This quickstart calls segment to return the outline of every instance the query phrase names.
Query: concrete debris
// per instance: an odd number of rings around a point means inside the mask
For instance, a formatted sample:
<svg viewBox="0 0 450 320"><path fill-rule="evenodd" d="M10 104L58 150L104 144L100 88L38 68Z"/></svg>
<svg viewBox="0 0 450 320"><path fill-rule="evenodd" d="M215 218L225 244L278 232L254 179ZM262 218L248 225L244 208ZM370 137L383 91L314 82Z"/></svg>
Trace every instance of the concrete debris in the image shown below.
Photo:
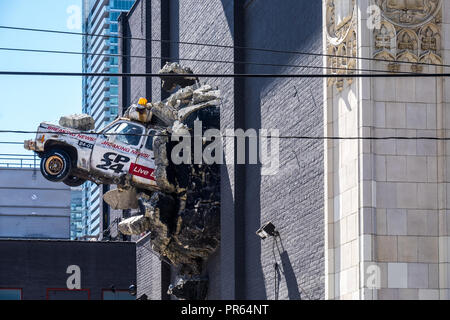
<svg viewBox="0 0 450 320"><path fill-rule="evenodd" d="M163 255L164 251L170 243L170 235L173 231L173 225L172 218L175 208L175 199L170 195L160 192L156 192L151 195L145 193L141 193L138 200L141 213L148 219L149 223L148 231L151 232L152 245L156 251Z"/></svg>
<svg viewBox="0 0 450 320"><path fill-rule="evenodd" d="M193 113L202 109L209 107L218 105L221 101L217 99L218 100L213 100L209 101L199 104L192 105L182 109L178 111L178 119L181 121L185 121L185 119Z"/></svg>
<svg viewBox="0 0 450 320"><path fill-rule="evenodd" d="M164 66L158 73L162 75L170 73L173 73L183 75L192 75L193 73L193 71L188 67L183 67L179 64L175 62L171 63L170 62L166 62L166 63Z"/></svg>
<svg viewBox="0 0 450 320"><path fill-rule="evenodd" d="M141 234L145 232L149 229L150 225L149 220L148 218L142 215L138 215L140 216L136 216L128 218L124 220L119 223L118 228L121 233L125 235L137 235Z"/></svg>
<svg viewBox="0 0 450 320"><path fill-rule="evenodd" d="M201 165L187 164L175 165L169 160L172 144L169 136L165 134L154 138L155 178L161 191L152 192L146 191L138 194L138 201L141 214L149 219L149 228L153 250L168 259L179 271L180 275L192 276L201 274L204 261L217 249L220 243L220 165ZM218 113L207 109L203 109L192 115L194 119L199 118L203 123L202 130L219 127ZM177 120L167 133L184 134L193 128L193 122L189 122L189 126Z"/></svg>
<svg viewBox="0 0 450 320"><path fill-rule="evenodd" d="M131 187L126 189L119 188L117 189L111 190L105 193L103 197L104 201L114 210L118 210L137 209L138 207L137 194L136 189Z"/></svg>
<svg viewBox="0 0 450 320"><path fill-rule="evenodd" d="M193 101L192 99L193 104L198 104L209 101L214 100L216 100L220 98L220 90L213 90L211 86L207 85L203 85L198 89L193 92Z"/></svg>
<svg viewBox="0 0 450 320"><path fill-rule="evenodd" d="M194 93L194 91L191 87L188 87L181 89L176 92L170 96L167 100L167 104L172 107L176 109L182 104L186 104L190 102Z"/></svg>
<svg viewBox="0 0 450 320"><path fill-rule="evenodd" d="M145 106L139 105L133 105L128 108L124 116L133 120L145 123L150 123L155 116L164 125L168 127L172 127L176 121L184 122L187 117L196 112L202 109L219 105L220 103L220 90L214 89L208 85L204 85L195 90L191 87L182 88L170 96L167 100L153 103L149 103Z"/></svg>
<svg viewBox="0 0 450 320"><path fill-rule="evenodd" d="M82 131L86 131L93 130L95 127L95 123L94 119L90 116L86 114L73 114L75 115L62 116L59 121L59 125L61 126L70 128Z"/></svg>
<svg viewBox="0 0 450 320"><path fill-rule="evenodd" d="M194 91L194 94L197 95L208 92L214 89L213 88L212 86L207 84L204 84L202 85Z"/></svg>
<svg viewBox="0 0 450 320"><path fill-rule="evenodd" d="M156 117L161 121L167 126L172 126L173 122L177 120L178 119L177 110L171 106L165 103L161 102L156 102L158 103L153 103L151 108L152 114Z"/></svg>
<svg viewBox="0 0 450 320"><path fill-rule="evenodd" d="M202 85L201 87L193 91L192 98L189 104L186 105L178 110L178 120L182 122L191 114L205 108L220 105L220 90L214 89L209 85Z"/></svg>
<svg viewBox="0 0 450 320"><path fill-rule="evenodd" d="M176 120L173 125L172 128L172 135L174 134L182 136L183 135L189 135L189 129L186 125L181 122L177 120Z"/></svg>
<svg viewBox="0 0 450 320"><path fill-rule="evenodd" d="M149 219L149 230L152 234L151 239L153 249L170 260L173 265L179 269L181 274L190 275L199 275L202 271L202 264L218 247L220 243L220 178L218 165L205 166L195 165L180 165L172 168L178 190L173 196L160 192L153 192L151 195L145 192L138 195L141 214Z"/></svg>
<svg viewBox="0 0 450 320"><path fill-rule="evenodd" d="M183 276L181 277L177 277L174 284L169 285L168 294L174 295L176 297L181 300L202 300L206 299L208 287L208 278L198 276L190 277Z"/></svg>
<svg viewBox="0 0 450 320"><path fill-rule="evenodd" d="M188 76L194 74L190 68L182 67L177 63L166 63L166 65L159 71L160 77L162 80L162 88L167 91L170 92L177 88L178 85L182 88L193 85L198 81L198 77ZM165 74L179 74L180 76L176 76L164 77Z"/></svg>
<svg viewBox="0 0 450 320"><path fill-rule="evenodd" d="M169 131L163 131L162 134L154 138L153 146L155 166L155 170L154 174L156 182L159 188L163 191L169 193L174 193L176 190L175 183L174 185L175 180L173 175L174 171L173 170L169 170L169 166L172 166L169 160L170 150Z"/></svg>

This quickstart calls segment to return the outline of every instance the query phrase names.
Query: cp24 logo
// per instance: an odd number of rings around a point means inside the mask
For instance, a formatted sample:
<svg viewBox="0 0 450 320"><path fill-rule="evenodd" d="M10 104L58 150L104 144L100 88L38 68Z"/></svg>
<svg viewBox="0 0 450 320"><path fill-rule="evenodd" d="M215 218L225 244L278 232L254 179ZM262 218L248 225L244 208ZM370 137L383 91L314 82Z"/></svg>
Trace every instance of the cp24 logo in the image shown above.
<svg viewBox="0 0 450 320"><path fill-rule="evenodd" d="M124 165L130 161L130 158L122 155L117 154L112 152L109 152L104 154L102 159L101 160L102 164L96 166L96 168L98 168L107 171L107 170L111 170L118 174L122 173L123 171Z"/></svg>

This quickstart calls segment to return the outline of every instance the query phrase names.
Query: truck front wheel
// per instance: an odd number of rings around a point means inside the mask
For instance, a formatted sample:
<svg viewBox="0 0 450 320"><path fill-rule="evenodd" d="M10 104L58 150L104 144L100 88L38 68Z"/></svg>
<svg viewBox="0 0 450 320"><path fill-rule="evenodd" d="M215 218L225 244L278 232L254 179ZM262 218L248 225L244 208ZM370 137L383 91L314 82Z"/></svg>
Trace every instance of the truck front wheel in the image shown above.
<svg viewBox="0 0 450 320"><path fill-rule="evenodd" d="M63 150L58 149L54 149L45 153L41 159L40 168L42 175L48 180L54 182L59 182L65 180L69 175L71 168L71 160L69 155Z"/></svg>

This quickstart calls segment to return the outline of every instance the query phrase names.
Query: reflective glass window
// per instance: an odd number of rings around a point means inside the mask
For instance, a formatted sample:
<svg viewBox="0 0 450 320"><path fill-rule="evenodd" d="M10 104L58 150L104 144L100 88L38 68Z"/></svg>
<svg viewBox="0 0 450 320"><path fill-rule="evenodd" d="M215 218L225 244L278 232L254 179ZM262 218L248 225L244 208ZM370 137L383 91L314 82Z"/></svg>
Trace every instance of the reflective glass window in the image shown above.
<svg viewBox="0 0 450 320"><path fill-rule="evenodd" d="M0 300L21 300L21 289L6 289L0 288Z"/></svg>
<svg viewBox="0 0 450 320"><path fill-rule="evenodd" d="M115 291L109 290L104 290L103 293L103 300L135 300L136 298L130 294L127 290L113 290Z"/></svg>

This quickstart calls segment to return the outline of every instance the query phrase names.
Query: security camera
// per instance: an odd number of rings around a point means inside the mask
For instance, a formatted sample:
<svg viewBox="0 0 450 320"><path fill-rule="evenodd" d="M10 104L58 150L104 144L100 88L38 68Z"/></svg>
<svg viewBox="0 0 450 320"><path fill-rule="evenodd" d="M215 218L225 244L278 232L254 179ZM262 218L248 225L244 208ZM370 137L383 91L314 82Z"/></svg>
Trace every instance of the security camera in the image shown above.
<svg viewBox="0 0 450 320"><path fill-rule="evenodd" d="M260 229L256 231L256 234L263 240L271 236L275 236L273 237L279 236L279 232L276 229L276 228L272 222L267 222L267 223L263 225Z"/></svg>

